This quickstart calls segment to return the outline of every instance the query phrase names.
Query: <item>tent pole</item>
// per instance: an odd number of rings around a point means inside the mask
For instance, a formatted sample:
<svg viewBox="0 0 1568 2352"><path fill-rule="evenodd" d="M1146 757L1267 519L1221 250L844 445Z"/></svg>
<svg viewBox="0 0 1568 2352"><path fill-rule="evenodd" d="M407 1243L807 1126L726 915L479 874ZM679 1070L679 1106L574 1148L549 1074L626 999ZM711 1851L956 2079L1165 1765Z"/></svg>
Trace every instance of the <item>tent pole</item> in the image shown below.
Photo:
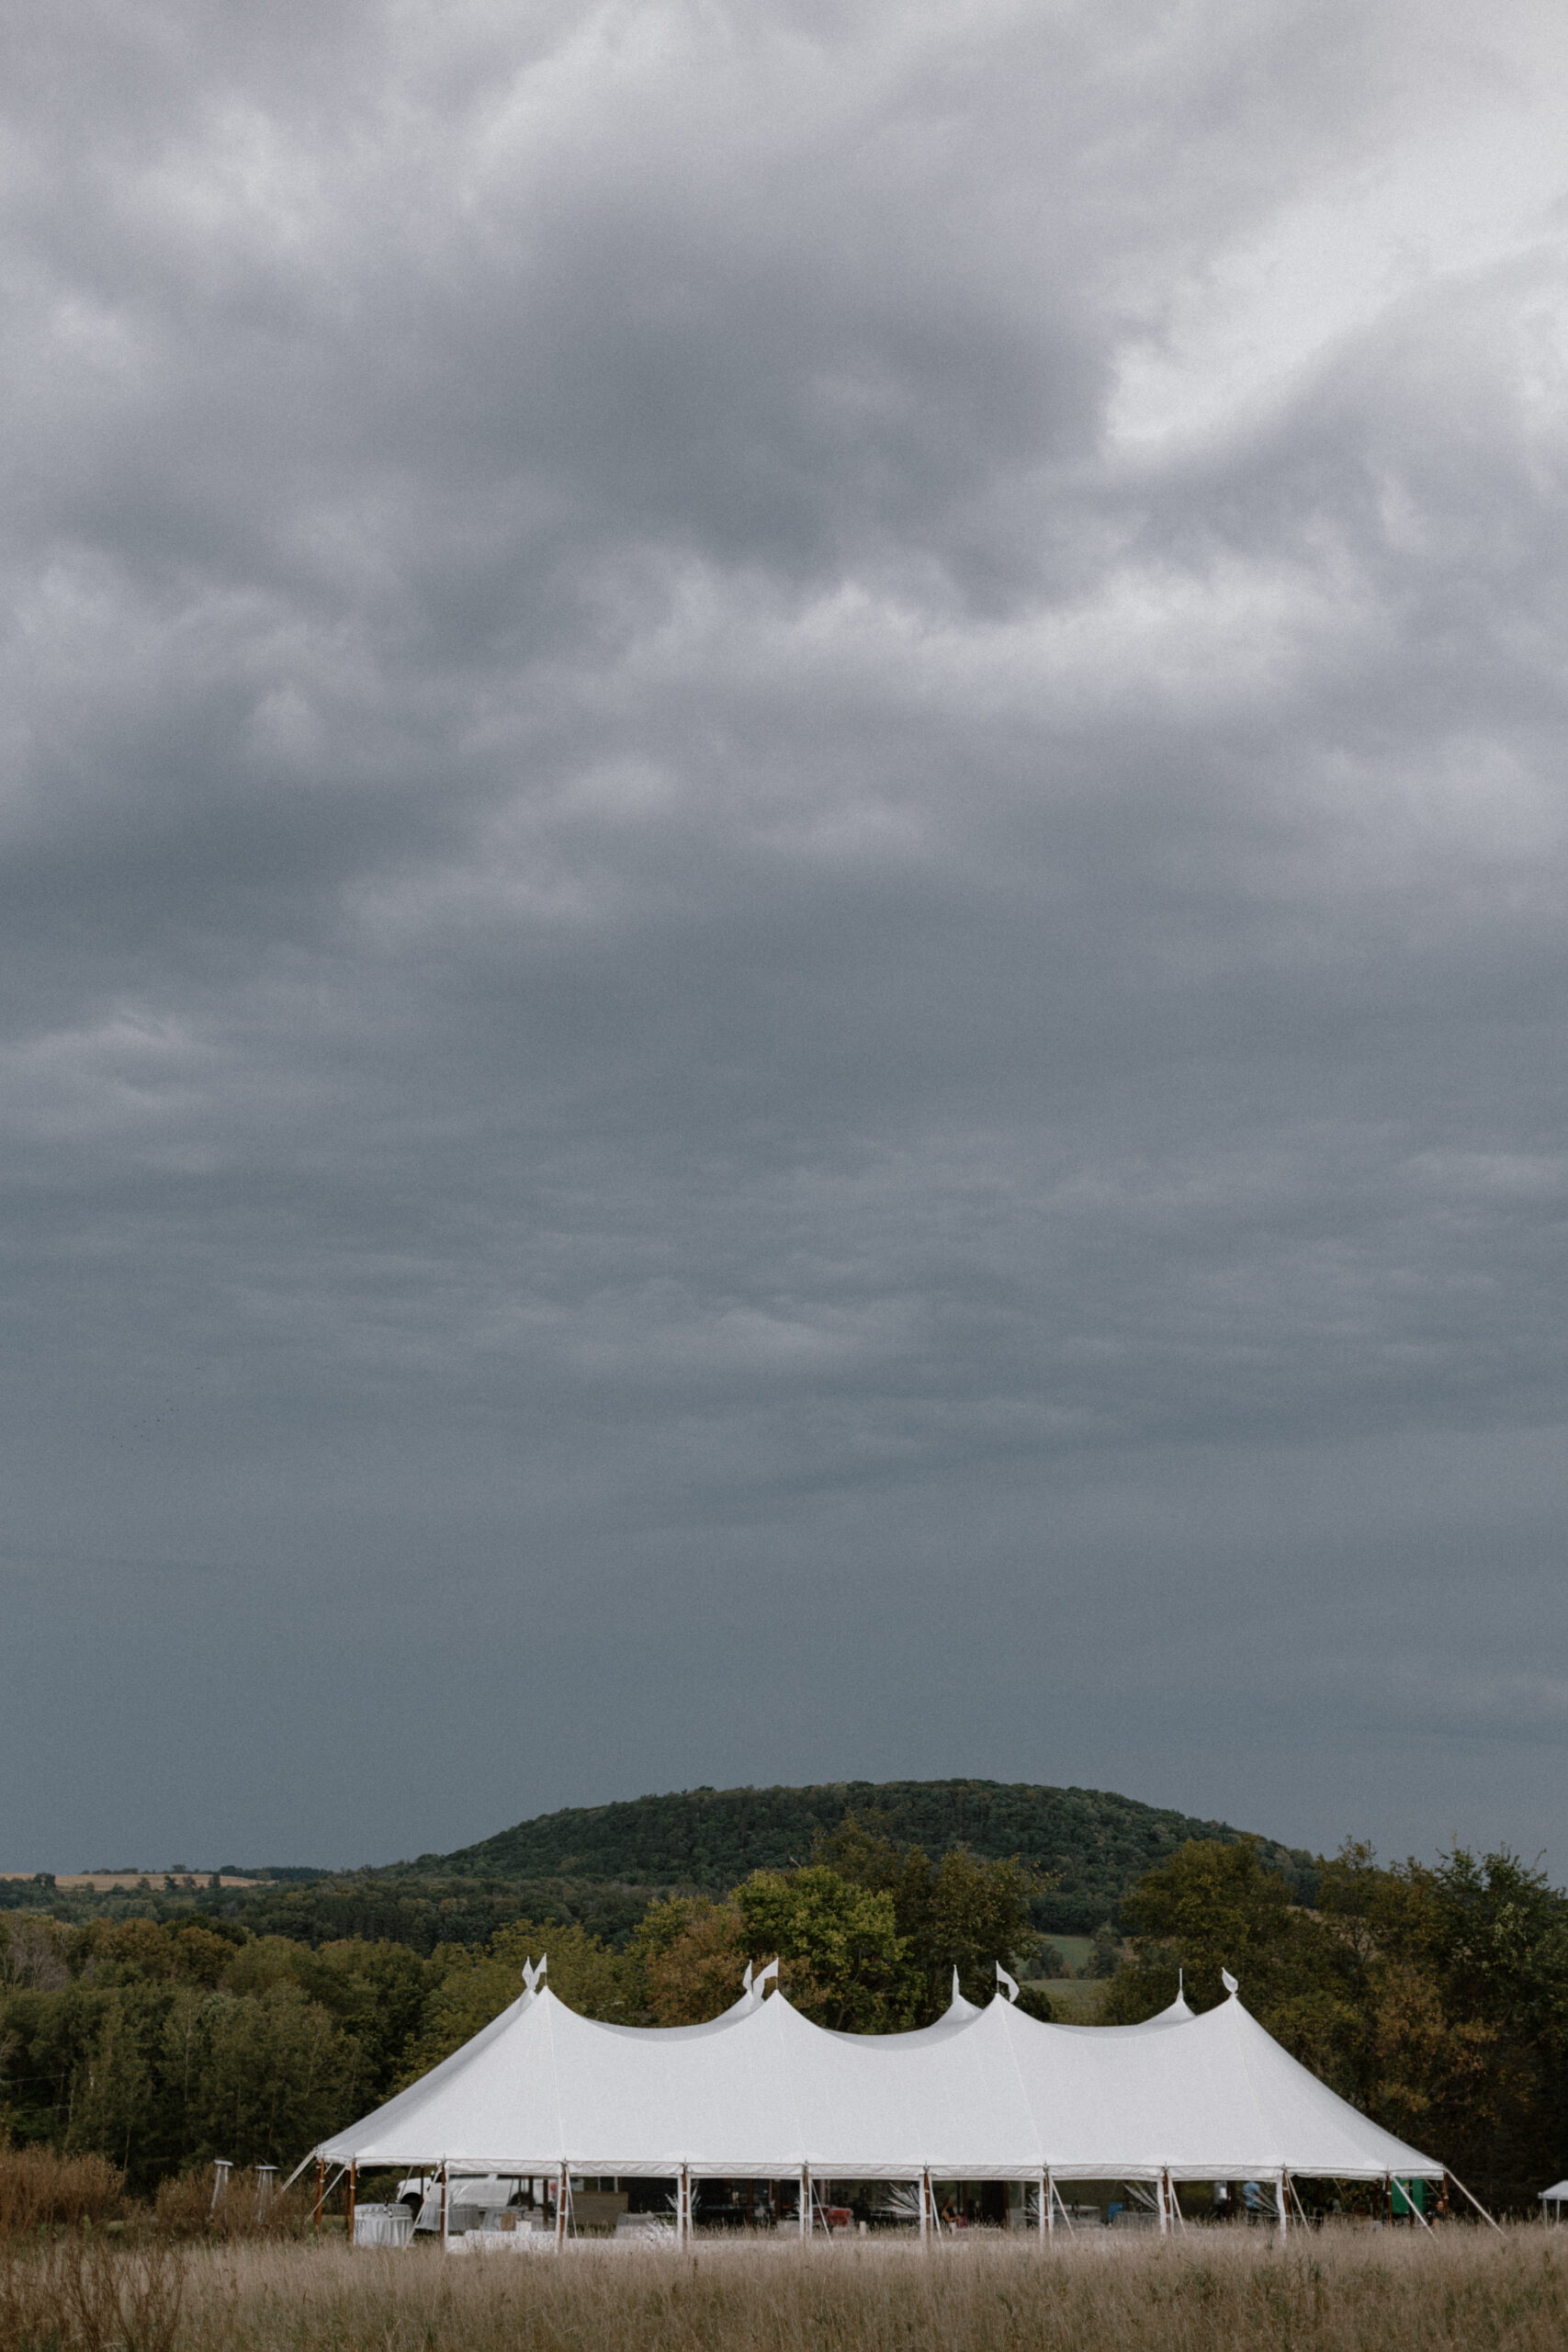
<svg viewBox="0 0 1568 2352"><path fill-rule="evenodd" d="M1037 2215L1037 2236L1048 2238L1054 2228L1054 2215L1051 2203L1051 2185L1049 2168L1042 2168L1039 2184L1039 2199Z"/></svg>
<svg viewBox="0 0 1568 2352"><path fill-rule="evenodd" d="M1277 2187L1280 2233L1282 2241L1287 2238L1289 2226L1287 2177L1285 2170L1281 2167Z"/></svg>
<svg viewBox="0 0 1568 2352"><path fill-rule="evenodd" d="M441 2173L440 2238L443 2254L449 2252L449 2216L448 2167L447 2161L444 2159Z"/></svg>
<svg viewBox="0 0 1568 2352"><path fill-rule="evenodd" d="M317 2158L313 2222L314 2228L319 2233L321 2227L321 2214L324 2194L325 2158Z"/></svg>
<svg viewBox="0 0 1568 2352"><path fill-rule="evenodd" d="M1450 2172L1447 2176L1461 2191L1475 2210L1489 2225L1502 2233L1500 2226L1490 2213L1479 2201L1458 2177Z"/></svg>
<svg viewBox="0 0 1568 2352"><path fill-rule="evenodd" d="M347 2240L351 2249L355 2241L355 2223L356 2195L356 2162L351 2160L347 2176L346 2211Z"/></svg>
<svg viewBox="0 0 1568 2352"><path fill-rule="evenodd" d="M562 2157L558 2197L557 2238L558 2250L562 2248L566 2240L569 2197L569 2172L566 2159Z"/></svg>
<svg viewBox="0 0 1568 2352"><path fill-rule="evenodd" d="M1169 2225L1168 2204L1168 2175L1163 2169L1156 2183L1158 2223L1158 2234L1163 2237L1168 2234Z"/></svg>
<svg viewBox="0 0 1568 2352"><path fill-rule="evenodd" d="M931 2233L931 2188L929 2169L923 2167L919 2178L919 2235L922 2247L929 2247Z"/></svg>

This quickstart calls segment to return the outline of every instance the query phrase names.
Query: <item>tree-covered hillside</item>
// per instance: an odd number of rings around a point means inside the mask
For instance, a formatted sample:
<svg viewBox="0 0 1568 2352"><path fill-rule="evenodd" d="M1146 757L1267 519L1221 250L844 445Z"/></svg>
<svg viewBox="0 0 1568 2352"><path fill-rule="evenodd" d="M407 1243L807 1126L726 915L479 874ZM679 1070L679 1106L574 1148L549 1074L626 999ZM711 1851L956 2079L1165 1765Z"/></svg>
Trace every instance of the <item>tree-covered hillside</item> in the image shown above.
<svg viewBox="0 0 1568 2352"><path fill-rule="evenodd" d="M1122 1897L1142 1875L1193 1837L1232 1843L1245 1834L1224 1824L1201 1820L1106 1792L968 1780L693 1790L545 1815L446 1856L424 1856L407 1867L408 1874L530 1884L548 1881L722 1892L756 1869L777 1869L806 1860L817 1833L830 1830L852 1812L899 1841L919 1846L934 1860L959 1842L989 1860L1018 1856L1057 1883L1035 1903L1036 1925L1050 1931L1088 1933L1116 1915ZM1310 1896L1314 1867L1311 1855L1262 1839L1261 1858Z"/></svg>
<svg viewBox="0 0 1568 2352"><path fill-rule="evenodd" d="M757 1870L790 1868L852 1814L901 1844L919 1846L934 1860L960 1843L987 1860L1018 1858L1053 1883L1033 1898L1034 1925L1050 1934L1088 1934L1118 1918L1121 1900L1137 1880L1194 1837L1233 1844L1243 1832L1103 1791L955 1780L691 1791L543 1815L456 1852L339 1874L272 1868L260 1883L241 1890L158 1872L135 1888L68 1894L45 1877L0 1884L0 1911L47 1913L60 1919L216 1917L243 1923L253 1935L280 1935L315 1948L344 1938L398 1941L426 1956L442 1943L479 1946L515 1917L574 1922L619 1949L653 1900L674 1894L722 1894ZM1259 1857L1311 1901L1316 1868L1310 1854L1259 1838Z"/></svg>

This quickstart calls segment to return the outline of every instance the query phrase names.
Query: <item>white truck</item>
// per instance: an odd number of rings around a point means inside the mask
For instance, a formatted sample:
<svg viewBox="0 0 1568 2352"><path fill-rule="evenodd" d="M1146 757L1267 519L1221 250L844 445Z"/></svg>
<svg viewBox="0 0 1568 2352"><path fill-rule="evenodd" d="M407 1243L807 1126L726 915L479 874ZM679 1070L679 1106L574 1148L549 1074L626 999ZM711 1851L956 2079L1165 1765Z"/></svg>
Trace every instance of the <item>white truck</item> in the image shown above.
<svg viewBox="0 0 1568 2352"><path fill-rule="evenodd" d="M509 2210L518 2211L521 2226L523 2213L542 2223L544 2216L544 2182L532 2180L525 2177L452 2174L447 2177L447 2234L459 2235L494 2224L492 2217ZM413 2213L416 2233L440 2232L442 2225L442 2183L439 2173L408 2177L399 2184L396 2200Z"/></svg>

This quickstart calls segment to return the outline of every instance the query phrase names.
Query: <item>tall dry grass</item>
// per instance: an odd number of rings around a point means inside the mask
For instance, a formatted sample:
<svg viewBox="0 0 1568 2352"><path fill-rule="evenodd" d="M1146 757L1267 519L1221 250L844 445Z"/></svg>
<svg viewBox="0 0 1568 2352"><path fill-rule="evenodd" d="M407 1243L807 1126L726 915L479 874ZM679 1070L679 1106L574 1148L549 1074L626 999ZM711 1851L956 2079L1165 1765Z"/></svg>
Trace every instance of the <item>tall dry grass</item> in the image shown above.
<svg viewBox="0 0 1568 2352"><path fill-rule="evenodd" d="M1173 2245L1122 2240L1108 2231L1046 2250L1001 2240L921 2251L912 2245L703 2246L688 2256L576 2245L564 2256L501 2256L455 2260L423 2244L407 2252L352 2251L343 2245L204 2246L164 2256L183 2265L184 2299L166 2340L124 2334L128 2352L1559 2352L1568 2338L1568 2257L1539 2225L1494 2234L1459 2226L1440 2234L1325 2229L1281 2246L1260 2233L1209 2231ZM61 2337L61 2352L98 2352L85 2336Z"/></svg>
<svg viewBox="0 0 1568 2352"><path fill-rule="evenodd" d="M310 2225L312 2208L310 2193L302 2187L280 2190L274 2182L265 2186L257 2170L235 2167L216 2195L212 2167L208 2165L164 2181L157 2189L152 2225L158 2234L185 2239L232 2240L255 2238L279 2240L302 2237Z"/></svg>
<svg viewBox="0 0 1568 2352"><path fill-rule="evenodd" d="M7 2352L175 2352L179 2340L186 2263L180 2251L163 2239L118 2245L85 2233L67 2233L24 2243L10 2239L0 2245L0 2343Z"/></svg>
<svg viewBox="0 0 1568 2352"><path fill-rule="evenodd" d="M47 2147L16 2147L0 2139L0 2240L28 2235L45 2228L104 2222L121 2212L124 2175L101 2155L60 2156Z"/></svg>

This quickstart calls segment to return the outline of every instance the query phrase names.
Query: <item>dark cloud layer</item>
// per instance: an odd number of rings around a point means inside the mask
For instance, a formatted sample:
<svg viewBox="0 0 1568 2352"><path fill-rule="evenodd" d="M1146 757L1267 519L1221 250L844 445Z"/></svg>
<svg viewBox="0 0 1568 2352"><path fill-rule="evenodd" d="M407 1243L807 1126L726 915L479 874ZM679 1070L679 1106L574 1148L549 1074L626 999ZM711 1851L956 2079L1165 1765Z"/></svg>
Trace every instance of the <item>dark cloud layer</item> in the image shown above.
<svg viewBox="0 0 1568 2352"><path fill-rule="evenodd" d="M963 1771L1113 1785L1312 1842L1551 1841L1568 1702L1562 1574L1566 1025L1563 34L1548 7L1048 6L147 6L6 15L5 482L0 922L7 1532L6 1866L388 1855L459 1842L542 1806L688 1782Z"/></svg>

